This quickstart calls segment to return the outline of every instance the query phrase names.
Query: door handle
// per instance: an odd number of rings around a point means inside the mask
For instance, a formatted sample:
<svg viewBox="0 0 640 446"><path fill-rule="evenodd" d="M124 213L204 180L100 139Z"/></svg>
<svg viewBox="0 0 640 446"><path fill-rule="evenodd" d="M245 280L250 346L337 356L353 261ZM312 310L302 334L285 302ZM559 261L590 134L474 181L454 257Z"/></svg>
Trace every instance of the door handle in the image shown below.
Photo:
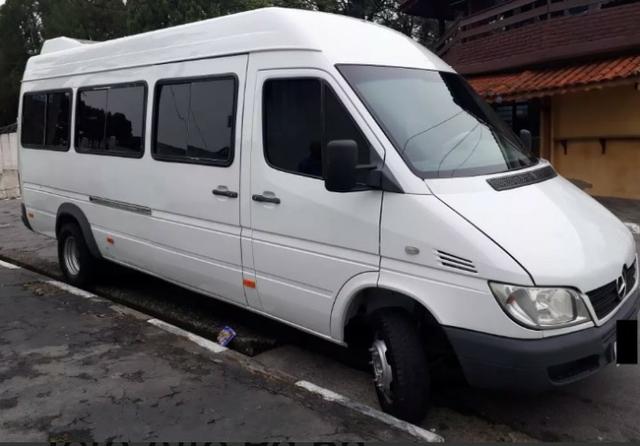
<svg viewBox="0 0 640 446"><path fill-rule="evenodd" d="M213 195L219 196L223 196L231 198L235 198L239 197L237 192L228 190L225 186L220 186L212 191Z"/></svg>
<svg viewBox="0 0 640 446"><path fill-rule="evenodd" d="M274 196L267 196L260 194L255 194L252 196L252 200L259 202L269 203L280 204L281 200L278 198Z"/></svg>

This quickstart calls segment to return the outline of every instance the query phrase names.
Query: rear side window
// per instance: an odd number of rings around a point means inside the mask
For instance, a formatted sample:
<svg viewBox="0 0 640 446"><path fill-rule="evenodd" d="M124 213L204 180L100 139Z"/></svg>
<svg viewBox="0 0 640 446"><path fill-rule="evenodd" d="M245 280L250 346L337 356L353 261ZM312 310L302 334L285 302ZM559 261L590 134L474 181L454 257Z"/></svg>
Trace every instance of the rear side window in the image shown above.
<svg viewBox="0 0 640 446"><path fill-rule="evenodd" d="M71 91L56 91L52 92L26 93L23 98L21 132L21 142L23 147L64 151L68 150L69 146L70 124L70 113Z"/></svg>
<svg viewBox="0 0 640 446"><path fill-rule="evenodd" d="M275 79L266 81L263 88L263 133L265 158L272 167L291 173L320 178L322 177L322 148L331 140L348 139L355 140L359 148L359 164L368 164L372 162L371 157L374 152L368 142L331 88L321 80L312 78L299 78L295 79Z"/></svg>
<svg viewBox="0 0 640 446"><path fill-rule="evenodd" d="M144 129L146 94L146 88L144 84L129 84L85 89L79 90L76 114L76 151L83 153L88 153L119 156L141 157L144 151Z"/></svg>
<svg viewBox="0 0 640 446"><path fill-rule="evenodd" d="M156 89L155 130L152 152L154 158L167 161L228 166L233 161L235 116L237 89L236 78L227 76L215 78L170 81L160 82Z"/></svg>

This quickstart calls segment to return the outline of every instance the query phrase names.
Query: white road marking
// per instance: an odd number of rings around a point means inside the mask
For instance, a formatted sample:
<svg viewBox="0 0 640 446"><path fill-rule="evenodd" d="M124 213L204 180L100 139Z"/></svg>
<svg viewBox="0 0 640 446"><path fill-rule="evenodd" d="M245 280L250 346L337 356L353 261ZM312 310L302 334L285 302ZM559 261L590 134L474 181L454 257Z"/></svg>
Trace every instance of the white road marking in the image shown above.
<svg viewBox="0 0 640 446"><path fill-rule="evenodd" d="M346 407L376 419L408 433L419 439L431 442L444 442L444 438L436 434L410 423L403 421L364 404L351 400L344 396L327 389L321 387L307 381L302 380L295 383L295 385L317 394L327 401L335 402Z"/></svg>
<svg viewBox="0 0 640 446"><path fill-rule="evenodd" d="M89 299L101 301L103 300L94 294L65 283L54 280L47 280L46 283L77 296Z"/></svg>
<svg viewBox="0 0 640 446"><path fill-rule="evenodd" d="M632 222L623 222L630 230L632 233L636 234L640 234L640 225L637 224Z"/></svg>
<svg viewBox="0 0 640 446"><path fill-rule="evenodd" d="M187 339L206 349L215 353L220 353L225 352L227 348L205 338L192 333L173 325L158 319L153 318L146 321L149 323L168 332Z"/></svg>
<svg viewBox="0 0 640 446"><path fill-rule="evenodd" d="M0 261L0 266L9 269L20 269L22 268L18 266L10 263L5 262L1 260Z"/></svg>

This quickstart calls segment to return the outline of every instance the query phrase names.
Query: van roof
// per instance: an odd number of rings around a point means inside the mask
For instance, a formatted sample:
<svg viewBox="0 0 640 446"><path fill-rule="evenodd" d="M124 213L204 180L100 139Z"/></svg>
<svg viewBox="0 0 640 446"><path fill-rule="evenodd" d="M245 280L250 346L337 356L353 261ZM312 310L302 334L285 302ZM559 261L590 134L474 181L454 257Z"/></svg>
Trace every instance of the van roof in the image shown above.
<svg viewBox="0 0 640 446"><path fill-rule="evenodd" d="M344 63L402 66L452 71L444 62L410 38L403 34L382 26L350 17L311 11L269 7L102 42L89 42L62 37L45 42L42 53L29 59L23 81L27 81L181 61L185 60L262 51L287 50L302 50L322 52L331 64Z"/></svg>

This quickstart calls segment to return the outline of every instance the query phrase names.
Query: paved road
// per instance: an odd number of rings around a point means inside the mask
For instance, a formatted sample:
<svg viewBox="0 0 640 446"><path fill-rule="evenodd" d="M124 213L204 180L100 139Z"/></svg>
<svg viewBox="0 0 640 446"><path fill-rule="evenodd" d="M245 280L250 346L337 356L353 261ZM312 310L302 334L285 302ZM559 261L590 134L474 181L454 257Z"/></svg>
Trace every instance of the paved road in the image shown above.
<svg viewBox="0 0 640 446"><path fill-rule="evenodd" d="M288 383L248 369L234 359L234 354L226 352L215 354L189 341L147 323L147 319L115 307L109 300L76 296L45 282L44 276L20 269L7 269L0 265L0 437L5 441L209 441L213 439L236 441L287 441L292 440L335 441L415 441L413 437L386 424L297 388Z"/></svg>
<svg viewBox="0 0 640 446"><path fill-rule="evenodd" d="M462 386L437 388L434 405L422 427L434 429L450 441L522 441L539 440L626 441L640 438L640 402L640 367L612 367L589 379L555 392L534 396L479 391ZM377 406L368 374L348 367L341 360L341 349L266 319L194 294L145 275L116 269L97 289L98 293L162 316L205 335L213 336L222 325L231 324L240 334L236 349L250 355L265 366L285 371L301 379L307 379L372 406ZM0 202L0 257L13 259L56 276L60 274L55 256L55 242L25 230L18 218L19 204L16 200ZM610 200L605 203L625 220L640 223L640 202Z"/></svg>

